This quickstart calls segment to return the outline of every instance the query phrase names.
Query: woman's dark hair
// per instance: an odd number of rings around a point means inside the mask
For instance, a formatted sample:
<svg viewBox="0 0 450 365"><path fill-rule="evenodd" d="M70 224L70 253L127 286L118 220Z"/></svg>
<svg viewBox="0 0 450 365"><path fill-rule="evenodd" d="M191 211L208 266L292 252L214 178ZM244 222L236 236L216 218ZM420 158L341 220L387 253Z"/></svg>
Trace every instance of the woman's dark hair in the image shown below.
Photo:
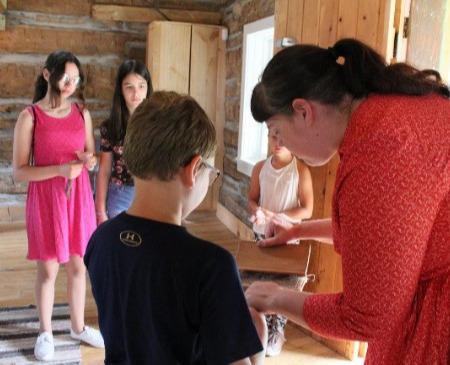
<svg viewBox="0 0 450 365"><path fill-rule="evenodd" d="M74 63L78 68L80 80L79 85L77 89L78 97L84 105L83 89L84 91L84 74L82 70L80 62L72 52L64 50L60 50L54 52L48 56L43 69L47 69L50 74L48 82L45 79L42 71L35 83L35 90L33 100L33 104L45 97L48 89L48 83L50 86L50 100L52 108L55 108L59 106L61 102L61 93L58 84L65 72L66 63Z"/></svg>
<svg viewBox="0 0 450 365"><path fill-rule="evenodd" d="M433 70L427 70L421 71L409 65L402 63L387 65L383 57L370 47L355 39L342 39L331 48L326 49L311 45L296 45L285 49L276 54L268 64L263 72L260 82L254 88L251 100L251 109L254 119L262 123L276 114L293 115L292 101L296 98L302 98L316 101L330 105L338 105L346 94L359 98L366 96L371 93L384 94L422 95L434 93L450 98L450 92L449 87L442 83L439 73ZM343 64L336 62L340 56L344 59Z"/></svg>
<svg viewBox="0 0 450 365"><path fill-rule="evenodd" d="M107 133L107 137L111 146L116 146L119 142L124 140L128 120L130 116L122 92L122 81L130 74L137 74L146 80L147 84L147 92L146 99L152 94L153 90L152 82L150 74L146 66L138 60L126 60L120 65L116 80L112 106L109 118L102 123L106 127Z"/></svg>

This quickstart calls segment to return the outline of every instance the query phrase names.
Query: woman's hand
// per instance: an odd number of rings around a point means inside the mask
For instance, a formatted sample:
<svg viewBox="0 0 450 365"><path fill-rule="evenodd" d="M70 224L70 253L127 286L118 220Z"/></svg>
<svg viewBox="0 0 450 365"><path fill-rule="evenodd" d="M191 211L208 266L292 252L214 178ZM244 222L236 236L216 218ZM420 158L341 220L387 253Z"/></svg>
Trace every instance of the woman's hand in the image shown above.
<svg viewBox="0 0 450 365"><path fill-rule="evenodd" d="M270 314L277 313L291 320L305 328L309 328L303 316L303 307L306 300L312 293L301 292L297 290L284 288L273 282L253 282L247 289L244 294L248 305L261 313Z"/></svg>
<svg viewBox="0 0 450 365"><path fill-rule="evenodd" d="M97 163L97 159L95 155L91 152L80 151L76 151L77 157L78 157L80 161L82 161L84 165L88 170L88 171L92 171L96 165Z"/></svg>
<svg viewBox="0 0 450 365"><path fill-rule="evenodd" d="M246 289L245 294L246 299L249 306L255 308L259 312L267 314L273 313L273 299L278 291L281 287L277 284L272 282L254 282Z"/></svg>
<svg viewBox="0 0 450 365"><path fill-rule="evenodd" d="M261 247L265 247L281 245L285 244L289 241L297 239L295 230L298 225L298 221L293 220L285 214L279 213L281 214L275 214L267 225L265 233L266 238L257 242L256 244Z"/></svg>

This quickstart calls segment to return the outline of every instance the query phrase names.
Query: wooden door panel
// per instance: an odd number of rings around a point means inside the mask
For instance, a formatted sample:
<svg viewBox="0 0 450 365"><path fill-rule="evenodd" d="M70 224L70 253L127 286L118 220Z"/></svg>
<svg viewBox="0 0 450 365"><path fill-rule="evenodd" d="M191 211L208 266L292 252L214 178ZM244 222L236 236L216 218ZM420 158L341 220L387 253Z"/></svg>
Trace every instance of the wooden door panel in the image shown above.
<svg viewBox="0 0 450 365"><path fill-rule="evenodd" d="M338 39L356 36L357 23L358 15L358 10L359 0L348 0L344 1L339 1L338 18L337 40Z"/></svg>
<svg viewBox="0 0 450 365"><path fill-rule="evenodd" d="M148 29L147 44L147 63L152 79L154 90L171 90L186 94L189 93L190 51L191 52L190 42L191 38L191 25L186 23L166 22L157 22L151 22Z"/></svg>
<svg viewBox="0 0 450 365"><path fill-rule="evenodd" d="M304 19L302 23L302 30L301 43L310 44L318 44L319 30L320 8L320 2L316 0L305 0L303 13L305 14Z"/></svg>
<svg viewBox="0 0 450 365"><path fill-rule="evenodd" d="M193 25L192 30L191 57L190 84L190 95L196 99L203 108L212 121L214 122L215 118L216 105L217 83L217 78L218 56L217 50L220 39L220 28L201 25Z"/></svg>
<svg viewBox="0 0 450 365"><path fill-rule="evenodd" d="M320 31L318 37L319 38L318 45L322 47L328 47L334 44L337 38L338 16L337 17L339 3L334 0L320 0L320 24L319 22Z"/></svg>
<svg viewBox="0 0 450 365"><path fill-rule="evenodd" d="M195 98L205 111L214 124L216 119L217 83L218 51L221 34L220 28L195 24L192 28L191 53L190 88L190 95ZM209 189L207 194L203 201L197 209L212 209L214 205L214 187ZM210 160L209 162L214 166L214 161Z"/></svg>
<svg viewBox="0 0 450 365"><path fill-rule="evenodd" d="M147 42L147 65L151 74L155 90L171 90L190 95L200 104L215 125L218 145L216 152L209 162L221 168L224 151L223 142L224 115L225 51L226 32L224 27L207 25L162 21L156 21L149 24ZM219 194L219 181L210 188L206 197L198 209L215 209Z"/></svg>

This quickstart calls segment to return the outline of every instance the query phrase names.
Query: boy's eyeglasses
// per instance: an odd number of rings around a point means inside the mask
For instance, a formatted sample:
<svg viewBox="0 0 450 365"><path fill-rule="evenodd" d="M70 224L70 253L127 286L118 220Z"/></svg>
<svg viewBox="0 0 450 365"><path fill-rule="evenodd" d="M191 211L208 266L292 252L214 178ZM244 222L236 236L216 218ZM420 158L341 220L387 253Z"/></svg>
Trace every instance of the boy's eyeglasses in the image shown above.
<svg viewBox="0 0 450 365"><path fill-rule="evenodd" d="M79 76L72 78L70 78L70 76L68 74L64 73L60 81L64 86L66 86L70 85L71 82L74 86L76 88L79 86L81 79Z"/></svg>
<svg viewBox="0 0 450 365"><path fill-rule="evenodd" d="M210 186L213 185L220 175L220 171L213 166L204 161L202 161L202 165L204 165L209 171L209 184Z"/></svg>

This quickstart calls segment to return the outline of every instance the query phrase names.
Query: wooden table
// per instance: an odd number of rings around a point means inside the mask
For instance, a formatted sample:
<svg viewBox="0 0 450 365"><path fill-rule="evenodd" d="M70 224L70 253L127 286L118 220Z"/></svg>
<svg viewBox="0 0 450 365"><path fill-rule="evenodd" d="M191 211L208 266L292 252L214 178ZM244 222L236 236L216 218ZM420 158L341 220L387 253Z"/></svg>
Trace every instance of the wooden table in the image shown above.
<svg viewBox="0 0 450 365"><path fill-rule="evenodd" d="M268 247L262 248L257 246L255 242L249 241L240 241L235 257L240 270L244 270L258 272L304 276L307 275L310 253L310 244L302 243L296 245L292 244L288 244L280 246Z"/></svg>

